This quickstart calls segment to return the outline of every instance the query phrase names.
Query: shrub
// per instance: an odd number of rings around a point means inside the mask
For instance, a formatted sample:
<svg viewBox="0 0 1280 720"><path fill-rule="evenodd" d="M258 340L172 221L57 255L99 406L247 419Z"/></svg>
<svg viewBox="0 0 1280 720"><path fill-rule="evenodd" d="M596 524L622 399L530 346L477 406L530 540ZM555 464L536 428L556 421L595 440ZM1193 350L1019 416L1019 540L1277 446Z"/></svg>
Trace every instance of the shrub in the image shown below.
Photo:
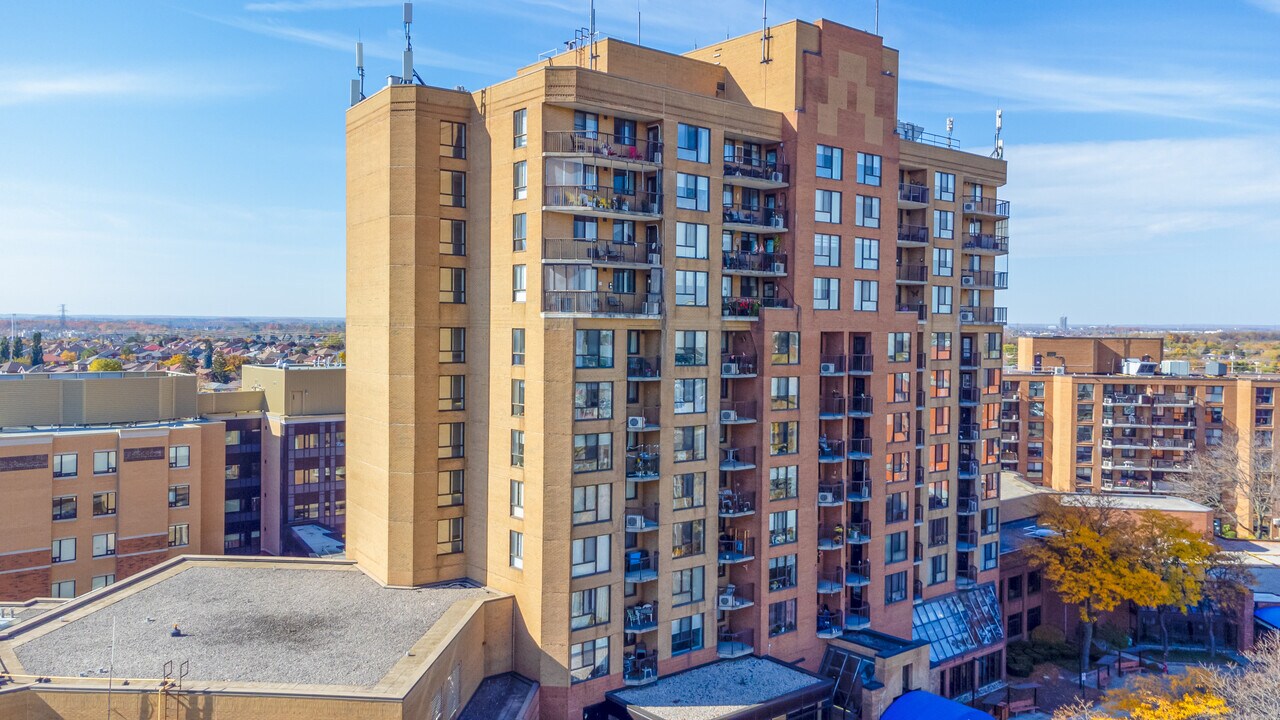
<svg viewBox="0 0 1280 720"><path fill-rule="evenodd" d="M1048 643L1053 644L1066 642L1066 637L1064 632L1058 628L1048 625L1041 625L1030 631L1029 636L1032 642L1039 643Z"/></svg>
<svg viewBox="0 0 1280 720"><path fill-rule="evenodd" d="M1095 639L1114 649L1122 649L1131 646L1131 640L1128 632L1116 625L1109 623L1097 625L1095 632Z"/></svg>

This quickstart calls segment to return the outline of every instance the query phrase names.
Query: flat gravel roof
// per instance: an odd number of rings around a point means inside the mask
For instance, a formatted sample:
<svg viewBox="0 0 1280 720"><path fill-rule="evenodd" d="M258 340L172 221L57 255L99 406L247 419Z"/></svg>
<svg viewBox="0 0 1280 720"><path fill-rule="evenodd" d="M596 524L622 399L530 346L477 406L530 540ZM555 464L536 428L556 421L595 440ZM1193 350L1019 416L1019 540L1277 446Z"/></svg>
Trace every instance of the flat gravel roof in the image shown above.
<svg viewBox="0 0 1280 720"><path fill-rule="evenodd" d="M97 676L110 662L113 617L116 625L115 676L121 678L160 679L165 661L190 662L188 680L358 686L375 686L455 602L491 596L485 589L460 587L404 589L384 588L355 568L345 569L193 565L138 591L122 587L120 599L23 642L19 635L14 651L28 673L50 676L75 677L87 672ZM169 636L174 623L180 627L183 637Z"/></svg>
<svg viewBox="0 0 1280 720"><path fill-rule="evenodd" d="M647 716L664 720L712 720L726 716L823 682L818 678L781 663L757 657L747 657L711 663L661 678L651 684L611 692L611 696Z"/></svg>

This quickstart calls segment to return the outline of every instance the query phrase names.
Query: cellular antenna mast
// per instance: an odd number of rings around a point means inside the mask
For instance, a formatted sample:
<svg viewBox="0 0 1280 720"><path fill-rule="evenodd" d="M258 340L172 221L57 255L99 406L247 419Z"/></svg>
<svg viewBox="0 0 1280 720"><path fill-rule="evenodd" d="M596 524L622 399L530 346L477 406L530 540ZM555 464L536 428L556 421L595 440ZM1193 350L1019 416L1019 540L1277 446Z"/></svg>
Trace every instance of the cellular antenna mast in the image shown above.
<svg viewBox="0 0 1280 720"><path fill-rule="evenodd" d="M403 56L403 62L402 75L400 79L402 84L425 84L413 68L413 52L411 40L411 27L413 19L413 5L410 1L403 4L403 17L406 45Z"/></svg>
<svg viewBox="0 0 1280 720"><path fill-rule="evenodd" d="M351 80L351 105L355 105L366 97L364 93L364 85L365 71L363 61L363 43L358 41L356 44L356 67L359 78Z"/></svg>
<svg viewBox="0 0 1280 720"><path fill-rule="evenodd" d="M596 13L594 5L594 0L590 0L589 33L589 69L596 70L596 61L598 57L596 45L598 35L596 21Z"/></svg>
<svg viewBox="0 0 1280 720"><path fill-rule="evenodd" d="M997 108L995 121L996 125L995 134L994 149L991 157L997 159L1003 159L1003 141L1001 137L1002 125L1002 109Z"/></svg>
<svg viewBox="0 0 1280 720"><path fill-rule="evenodd" d="M771 39L767 16L767 0L763 0L761 48L761 63L767 63L771 61L769 46L769 42Z"/></svg>

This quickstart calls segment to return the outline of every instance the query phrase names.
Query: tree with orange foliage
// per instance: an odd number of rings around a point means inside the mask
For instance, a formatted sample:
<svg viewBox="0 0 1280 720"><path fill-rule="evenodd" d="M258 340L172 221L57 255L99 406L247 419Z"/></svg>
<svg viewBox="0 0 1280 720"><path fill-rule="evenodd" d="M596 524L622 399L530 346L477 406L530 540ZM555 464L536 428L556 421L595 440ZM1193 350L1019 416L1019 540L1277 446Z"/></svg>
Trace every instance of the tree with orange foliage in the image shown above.
<svg viewBox="0 0 1280 720"><path fill-rule="evenodd" d="M1141 562L1161 579L1159 592L1136 601L1140 605L1156 609L1161 631L1164 654L1168 654L1168 643L1167 611L1171 609L1186 615L1189 609L1201 604L1208 570L1217 548L1182 519L1154 511L1144 511L1133 535L1139 546Z"/></svg>
<svg viewBox="0 0 1280 720"><path fill-rule="evenodd" d="M61 353L59 357L61 362L68 364L75 363L78 359L78 355L74 352L68 350Z"/></svg>

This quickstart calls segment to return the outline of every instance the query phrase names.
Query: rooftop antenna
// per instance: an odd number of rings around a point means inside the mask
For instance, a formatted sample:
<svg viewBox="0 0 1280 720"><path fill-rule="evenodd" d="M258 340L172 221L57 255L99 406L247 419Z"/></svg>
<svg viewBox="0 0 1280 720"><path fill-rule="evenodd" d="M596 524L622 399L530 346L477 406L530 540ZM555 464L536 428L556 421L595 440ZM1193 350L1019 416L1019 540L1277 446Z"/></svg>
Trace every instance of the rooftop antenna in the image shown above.
<svg viewBox="0 0 1280 720"><path fill-rule="evenodd" d="M1000 136L1002 129L1002 109L997 107L995 121L996 125L995 136L995 147L990 157L998 159L1003 159L1003 141Z"/></svg>
<svg viewBox="0 0 1280 720"><path fill-rule="evenodd" d="M356 67L358 75L358 79L352 79L351 84L351 105L355 105L366 97L364 91L364 85L365 71L363 61L363 43L359 41L356 44Z"/></svg>
<svg viewBox="0 0 1280 720"><path fill-rule="evenodd" d="M65 332L66 326L66 305L61 303L59 307L60 311L60 321L61 329Z"/></svg>
<svg viewBox="0 0 1280 720"><path fill-rule="evenodd" d="M596 61L598 57L596 46L597 36L596 14L594 6L594 0L590 0L589 7L590 12L589 19L589 67L592 71L596 69Z"/></svg>
<svg viewBox="0 0 1280 720"><path fill-rule="evenodd" d="M406 43L406 47L403 54L403 65L400 80L402 84L425 84L413 68L413 51L411 41L411 27L413 19L413 3L405 2L403 6L403 20Z"/></svg>
<svg viewBox="0 0 1280 720"><path fill-rule="evenodd" d="M879 34L879 24L880 8L880 4L879 0L876 0L875 5L874 30L874 34L878 36Z"/></svg>
<svg viewBox="0 0 1280 720"><path fill-rule="evenodd" d="M769 33L769 28L767 16L767 0L762 0L763 11L762 16L761 56L761 63L767 63L771 61L769 50L769 41L772 37Z"/></svg>
<svg viewBox="0 0 1280 720"><path fill-rule="evenodd" d="M637 45L641 45L641 15L640 0L637 0L636 4L637 10Z"/></svg>
<svg viewBox="0 0 1280 720"><path fill-rule="evenodd" d="M947 142L947 147L950 148L952 144L952 138L955 122L953 117L948 117L946 120Z"/></svg>

